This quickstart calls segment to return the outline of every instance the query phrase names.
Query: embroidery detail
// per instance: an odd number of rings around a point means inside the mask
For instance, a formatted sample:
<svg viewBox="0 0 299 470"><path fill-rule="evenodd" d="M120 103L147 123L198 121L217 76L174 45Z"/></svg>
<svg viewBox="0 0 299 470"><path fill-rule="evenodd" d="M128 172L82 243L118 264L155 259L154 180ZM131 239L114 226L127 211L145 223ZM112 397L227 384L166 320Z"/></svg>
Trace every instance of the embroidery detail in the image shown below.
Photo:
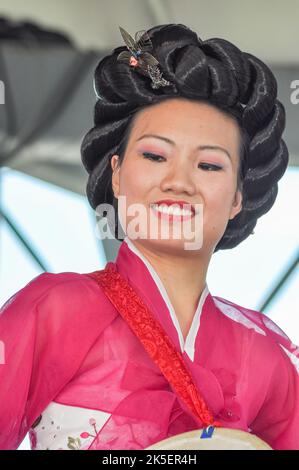
<svg viewBox="0 0 299 470"><path fill-rule="evenodd" d="M70 450L79 450L81 447L81 442L79 438L68 437L68 443L67 445Z"/></svg>
<svg viewBox="0 0 299 470"><path fill-rule="evenodd" d="M72 450L77 450L82 449L80 450L85 450L89 447L89 443L86 447L86 445L82 446L82 444L80 438L74 438L69 436L68 439L68 448ZM80 434L81 439L88 439L89 437L96 438L98 432L96 426L96 420L92 417L89 421L90 426L92 426L94 430L95 434L90 434L89 432L85 431Z"/></svg>
<svg viewBox="0 0 299 470"><path fill-rule="evenodd" d="M176 349L158 321L154 317L148 308L143 302L128 282L120 275L115 264L111 262L108 262L105 269L86 274L97 282L102 288L104 292L137 336L152 359L160 368L164 375L189 408L201 421L204 426L222 426L219 422L214 421L214 418L206 403L193 383L193 379L184 362L182 357Z"/></svg>
<svg viewBox="0 0 299 470"><path fill-rule="evenodd" d="M93 417L89 419L89 425L94 429L94 433L86 431L81 432L80 437L67 436L67 448L71 450L84 450L89 448L90 444L90 440L83 443L80 438L87 440L87 439L92 438L96 438L98 432L96 425L96 421ZM44 430L46 426L41 426L41 423L43 415L41 414L34 422L29 430L29 436L31 448L32 450L36 450L38 446L38 435L35 428L40 428ZM58 431L62 428L59 425L55 427ZM54 434L51 439L55 439L57 436L57 434ZM50 423L53 426L55 423L52 419ZM61 446L56 450L64 450ZM47 446L47 450L49 449Z"/></svg>
<svg viewBox="0 0 299 470"><path fill-rule="evenodd" d="M91 434L87 432L84 432L80 434L80 437L84 439L91 437L95 438L96 437L98 432L96 428L96 420L92 418L89 420L89 424L92 426L93 426L95 434Z"/></svg>

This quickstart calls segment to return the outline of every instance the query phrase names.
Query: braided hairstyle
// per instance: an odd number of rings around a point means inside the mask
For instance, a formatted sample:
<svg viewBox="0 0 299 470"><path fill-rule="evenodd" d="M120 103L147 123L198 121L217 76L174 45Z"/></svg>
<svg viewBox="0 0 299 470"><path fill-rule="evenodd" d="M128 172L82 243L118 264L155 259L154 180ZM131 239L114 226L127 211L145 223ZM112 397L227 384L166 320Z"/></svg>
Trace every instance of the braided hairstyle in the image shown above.
<svg viewBox="0 0 299 470"><path fill-rule="evenodd" d="M238 122L241 137L240 158L237 184L243 195L242 209L234 218L229 220L225 231L214 250L234 248L252 233L259 217L268 212L274 203L278 192L278 181L286 170L289 156L287 147L281 136L285 127L285 108L277 98L277 83L273 74L266 64L251 54L243 52L230 42L220 38L214 38L202 41L193 30L182 24L167 24L154 27L147 31L153 45L153 55L159 62L159 67L165 79L170 81L171 85L154 89L150 86L152 81L116 58L122 50L127 50L126 46L115 48L111 55L106 56L99 62L94 75L94 88L98 98L94 110L94 125L83 138L81 149L82 162L89 175L86 192L90 205L94 210L100 203L112 204L116 210L116 234L117 232L117 203L112 190L112 171L110 161L113 154L118 154L120 165L123 159L131 129L138 111L167 99L176 98L184 98L208 103L230 116Z"/></svg>

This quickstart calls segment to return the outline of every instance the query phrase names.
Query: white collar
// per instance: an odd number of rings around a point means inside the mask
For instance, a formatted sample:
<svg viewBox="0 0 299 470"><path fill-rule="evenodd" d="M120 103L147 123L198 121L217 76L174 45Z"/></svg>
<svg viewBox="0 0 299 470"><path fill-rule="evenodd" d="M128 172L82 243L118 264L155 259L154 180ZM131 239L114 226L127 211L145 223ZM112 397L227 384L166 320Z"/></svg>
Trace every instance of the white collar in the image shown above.
<svg viewBox="0 0 299 470"><path fill-rule="evenodd" d="M168 295L164 285L155 269L149 261L144 256L140 251L126 235L124 240L132 252L134 252L144 263L156 284L159 291L169 311L173 323L177 332L182 352L186 352L192 361L194 360L195 347L195 343L200 324L200 319L204 303L209 293L209 289L207 283L206 284L198 302L196 310L187 336L185 342L184 340L180 325L173 306Z"/></svg>

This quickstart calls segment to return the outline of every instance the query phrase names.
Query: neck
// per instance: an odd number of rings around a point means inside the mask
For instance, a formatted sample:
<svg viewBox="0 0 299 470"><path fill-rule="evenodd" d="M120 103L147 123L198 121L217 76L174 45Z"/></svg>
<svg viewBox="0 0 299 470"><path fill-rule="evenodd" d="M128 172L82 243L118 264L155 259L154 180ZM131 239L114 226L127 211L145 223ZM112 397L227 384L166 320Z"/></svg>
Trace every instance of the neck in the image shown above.
<svg viewBox="0 0 299 470"><path fill-rule="evenodd" d="M151 264L159 276L166 290L177 316L183 330L187 331L192 322L195 311L200 297L206 285L206 276L209 264L210 256L204 256L204 252L190 253L186 256L186 251L176 253L176 252L165 251L158 248L153 248L137 240L129 240Z"/></svg>

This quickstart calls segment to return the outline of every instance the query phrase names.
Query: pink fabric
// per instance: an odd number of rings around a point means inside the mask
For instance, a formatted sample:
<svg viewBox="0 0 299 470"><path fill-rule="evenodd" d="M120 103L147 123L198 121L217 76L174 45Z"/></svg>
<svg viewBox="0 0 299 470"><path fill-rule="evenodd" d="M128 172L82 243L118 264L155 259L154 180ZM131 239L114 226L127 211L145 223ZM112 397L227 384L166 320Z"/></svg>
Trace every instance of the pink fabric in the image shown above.
<svg viewBox="0 0 299 470"><path fill-rule="evenodd" d="M5 364L0 365L0 449L16 449L34 422L51 401L63 404L106 411L112 415L99 431L89 449L141 449L172 435L198 428L199 423L177 396L128 326L99 288L95 281L84 274L66 272L57 274L43 273L35 278L6 302L0 310L0 339L5 344ZM251 430L276 449L299 449L299 377L296 368L281 345L296 357L295 347L285 335L263 314L239 306L226 300L208 294L203 306L199 329L196 337L194 361L184 351L182 355L200 391L217 420L225 427ZM143 261L123 241L116 262L118 270L131 284L150 308L176 347L180 351L178 335L161 294ZM219 307L219 301L228 308L233 307L265 334L260 333L230 318Z"/></svg>

